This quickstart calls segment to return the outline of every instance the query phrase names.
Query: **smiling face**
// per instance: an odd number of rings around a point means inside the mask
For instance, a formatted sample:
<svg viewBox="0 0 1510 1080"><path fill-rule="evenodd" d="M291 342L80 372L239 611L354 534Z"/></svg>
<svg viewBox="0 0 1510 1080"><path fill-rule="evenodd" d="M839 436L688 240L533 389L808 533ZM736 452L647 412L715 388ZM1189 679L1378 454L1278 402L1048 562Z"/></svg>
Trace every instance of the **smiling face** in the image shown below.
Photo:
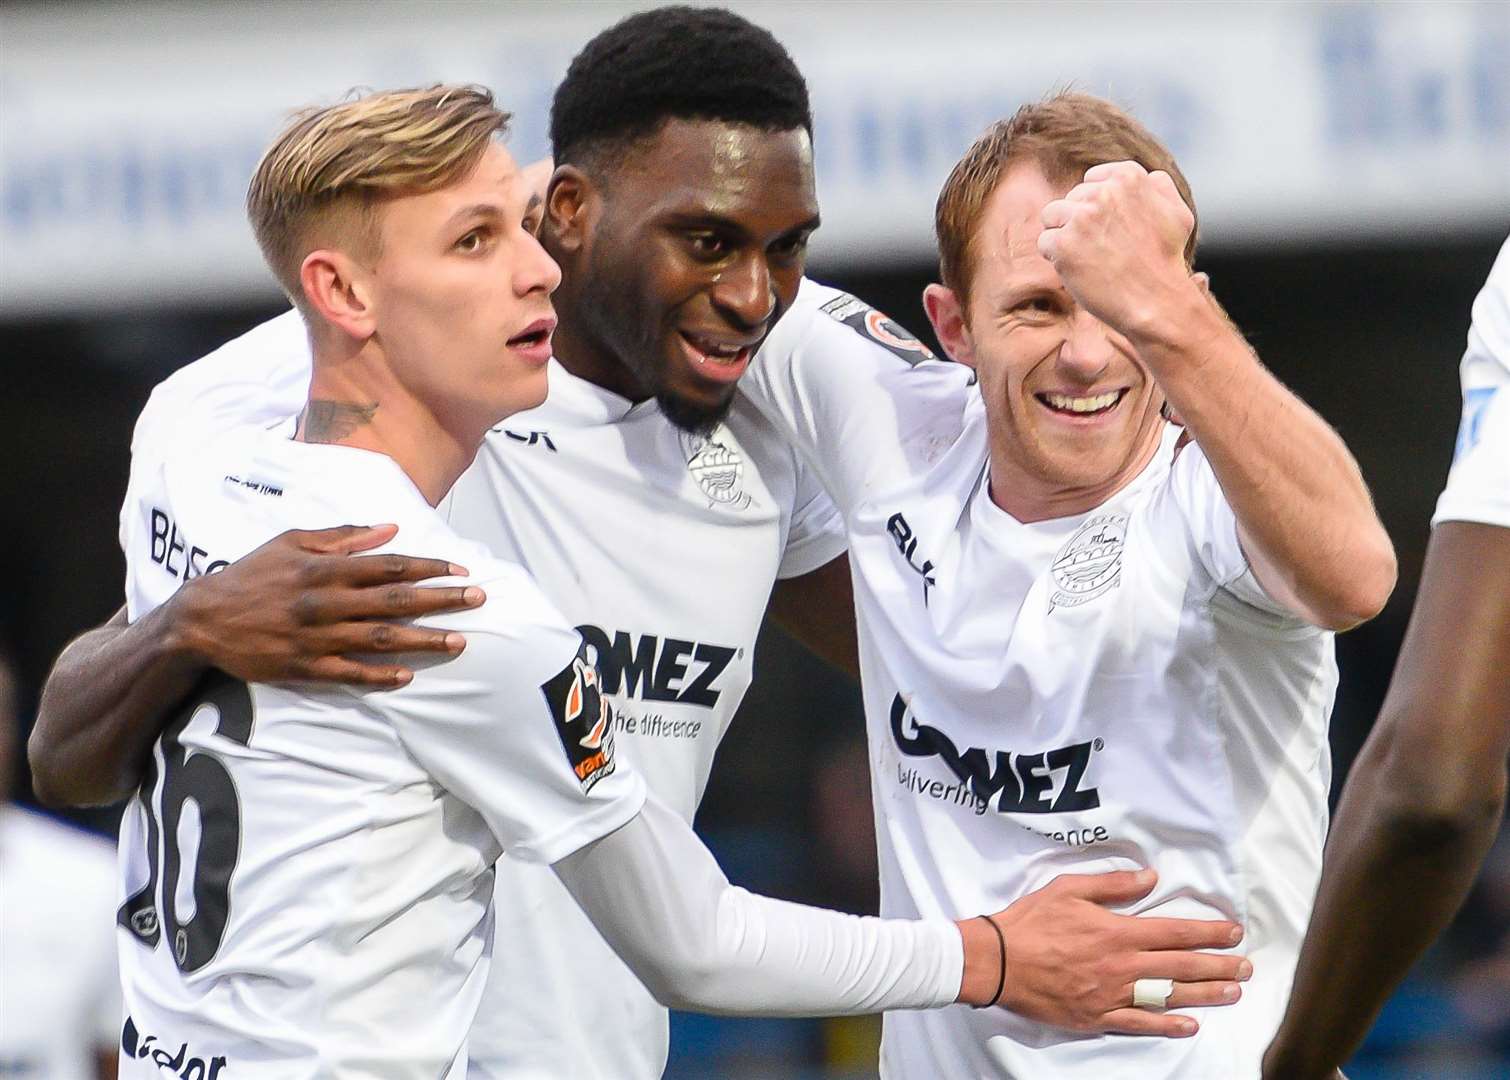
<svg viewBox="0 0 1510 1080"><path fill-rule="evenodd" d="M976 369L990 427L993 498L1021 520L1038 520L1079 512L1098 504L1132 479L1151 458L1160 437L1163 396L1127 340L1079 307L1037 247L1043 207L1070 189L1050 182L1036 163L1025 161L1010 167L986 203L971 247L974 263L969 294L961 310L956 295L940 286L931 287L927 308L947 352Z"/></svg>
<svg viewBox="0 0 1510 1080"><path fill-rule="evenodd" d="M540 208L506 148L493 142L473 170L456 183L422 194L400 196L379 204L377 216L380 244L367 278L376 323L374 335L397 378L449 430L482 432L505 416L543 402L555 317L549 295L560 281L560 271L533 236Z"/></svg>
<svg viewBox="0 0 1510 1080"><path fill-rule="evenodd" d="M593 350L610 358L618 370L604 383L637 399L654 396L673 423L688 430L707 429L727 412L738 380L758 346L794 299L804 269L807 238L819 224L809 135L803 129L771 132L738 123L672 119L613 163L597 168L589 199L597 204L579 219L576 254L561 302L566 324ZM557 191L552 189L552 212L555 217Z"/></svg>

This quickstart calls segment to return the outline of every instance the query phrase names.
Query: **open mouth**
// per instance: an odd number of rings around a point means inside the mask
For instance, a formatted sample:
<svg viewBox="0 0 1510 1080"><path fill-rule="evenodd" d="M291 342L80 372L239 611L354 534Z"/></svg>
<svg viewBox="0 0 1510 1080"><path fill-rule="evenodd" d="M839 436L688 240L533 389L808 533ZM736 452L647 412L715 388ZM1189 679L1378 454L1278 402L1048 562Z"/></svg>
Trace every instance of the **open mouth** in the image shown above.
<svg viewBox="0 0 1510 1080"><path fill-rule="evenodd" d="M1075 395L1053 392L1042 392L1034 395L1037 400L1054 413L1072 418L1092 418L1104 415L1115 409L1128 390L1124 388L1093 395Z"/></svg>
<svg viewBox="0 0 1510 1080"><path fill-rule="evenodd" d="M555 324L554 320L548 319L540 319L529 325L523 332L508 339L506 343L509 348L529 350L549 343Z"/></svg>
<svg viewBox="0 0 1510 1080"><path fill-rule="evenodd" d="M736 365L747 359L751 351L751 346L747 344L730 343L680 330L680 335L689 347L698 363L709 363L730 366Z"/></svg>
<svg viewBox="0 0 1510 1080"><path fill-rule="evenodd" d="M726 384L734 382L742 375L755 351L756 344L727 341L681 329L678 334L683 350L690 361L696 376L707 381Z"/></svg>

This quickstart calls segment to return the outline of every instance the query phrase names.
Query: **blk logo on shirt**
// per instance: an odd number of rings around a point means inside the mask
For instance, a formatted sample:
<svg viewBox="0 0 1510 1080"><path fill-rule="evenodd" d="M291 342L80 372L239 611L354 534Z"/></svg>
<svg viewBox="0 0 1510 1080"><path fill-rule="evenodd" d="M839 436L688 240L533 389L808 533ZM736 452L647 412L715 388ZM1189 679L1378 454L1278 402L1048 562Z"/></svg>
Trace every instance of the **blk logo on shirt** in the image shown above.
<svg viewBox="0 0 1510 1080"><path fill-rule="evenodd" d="M918 541L911 527L901 512L896 512L887 520L887 532L908 565L922 579L923 600L926 608L929 600L929 589L937 584L934 574L935 563L918 555Z"/></svg>
<svg viewBox="0 0 1510 1080"><path fill-rule="evenodd" d="M501 433L510 439L531 446L541 445L552 454L558 452L555 444L548 432L540 430L533 430L525 432L520 432L504 428L494 428L492 431Z"/></svg>

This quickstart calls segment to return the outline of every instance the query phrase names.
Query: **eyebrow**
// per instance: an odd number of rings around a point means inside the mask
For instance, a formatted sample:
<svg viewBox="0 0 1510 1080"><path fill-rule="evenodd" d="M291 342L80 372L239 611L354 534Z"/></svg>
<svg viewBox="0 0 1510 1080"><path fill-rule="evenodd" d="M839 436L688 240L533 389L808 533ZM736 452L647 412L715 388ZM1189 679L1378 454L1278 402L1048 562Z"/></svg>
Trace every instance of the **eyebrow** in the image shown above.
<svg viewBox="0 0 1510 1080"><path fill-rule="evenodd" d="M1067 288L1062 284L1055 286L1042 279L1033 279L1018 282L1003 288L997 297L997 302L1005 307L1038 296L1062 296L1069 295Z"/></svg>
<svg viewBox="0 0 1510 1080"><path fill-rule="evenodd" d="M715 228L743 238L748 238L748 232L741 224L730 218L713 212L672 212L667 219L669 224L679 227L692 227ZM804 232L812 232L821 226L821 216L816 214L810 218L784 231L780 236L785 237Z"/></svg>
<svg viewBox="0 0 1510 1080"><path fill-rule="evenodd" d="M539 193L533 193L530 198L525 209L525 213L528 214L534 211L543 205L544 200Z"/></svg>
<svg viewBox="0 0 1510 1080"><path fill-rule="evenodd" d="M503 217L505 212L504 208L494 203L478 203L463 207L454 212L447 220L446 227L456 225L467 219L478 217Z"/></svg>

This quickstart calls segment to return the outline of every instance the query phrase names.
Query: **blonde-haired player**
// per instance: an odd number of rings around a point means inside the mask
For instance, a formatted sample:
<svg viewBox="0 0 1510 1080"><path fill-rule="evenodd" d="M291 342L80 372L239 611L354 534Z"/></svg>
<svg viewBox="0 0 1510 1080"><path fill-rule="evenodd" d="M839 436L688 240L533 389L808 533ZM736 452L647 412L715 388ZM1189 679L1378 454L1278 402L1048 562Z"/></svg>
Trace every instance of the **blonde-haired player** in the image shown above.
<svg viewBox="0 0 1510 1080"><path fill-rule="evenodd" d="M649 799L640 778L615 760L609 716L583 642L521 569L456 536L434 509L499 419L544 399L558 270L531 233L531 195L497 136L508 119L481 88L439 87L370 96L300 117L267 153L252 184L248 209L269 262L305 312L315 357L307 404L294 429L192 435L183 430L138 430L124 520L129 615L141 618L189 579L227 564L286 529L374 519L397 524L408 548L468 569L487 601L446 623L465 635L465 650L422 667L410 684L388 693L261 684L208 675L156 743L143 783L123 822L122 964L128 1013L122 1037L123 1076L460 1077L492 941L493 865L502 853L550 864L595 924L660 998L689 1008L788 1015L993 1002L1004 978L997 934L944 921L865 920L763 899L730 886L683 820Z"/></svg>

